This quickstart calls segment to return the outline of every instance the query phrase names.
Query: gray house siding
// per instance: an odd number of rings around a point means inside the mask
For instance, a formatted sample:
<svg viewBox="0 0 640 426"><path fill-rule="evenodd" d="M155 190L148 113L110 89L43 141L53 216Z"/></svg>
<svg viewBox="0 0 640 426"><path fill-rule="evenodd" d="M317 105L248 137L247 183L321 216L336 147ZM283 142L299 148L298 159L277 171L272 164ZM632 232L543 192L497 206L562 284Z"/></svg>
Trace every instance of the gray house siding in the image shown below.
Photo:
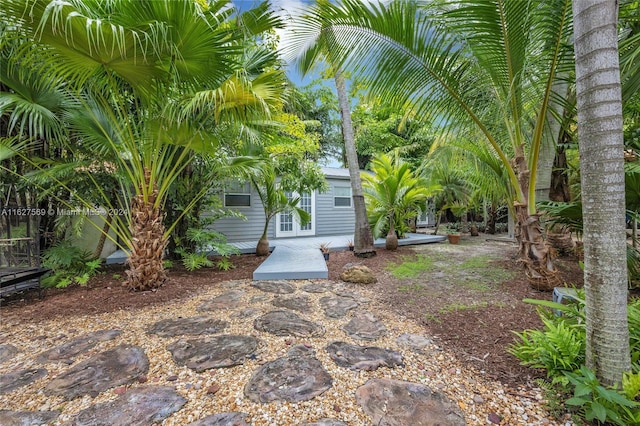
<svg viewBox="0 0 640 426"><path fill-rule="evenodd" d="M315 215L314 219L315 229L314 236L322 236L352 234L354 232L355 218L352 202L350 207L335 207L335 201L336 188L350 188L350 181L347 169L323 168L329 189L323 193L315 192ZM225 218L217 220L212 226L213 229L226 235L228 242L234 242L258 240L261 236L264 225L264 215L262 204L256 191L252 187L251 192L251 207L233 207L247 217L247 221L237 218ZM269 224L268 235L269 240L276 239L276 228L277 218L274 217Z"/></svg>

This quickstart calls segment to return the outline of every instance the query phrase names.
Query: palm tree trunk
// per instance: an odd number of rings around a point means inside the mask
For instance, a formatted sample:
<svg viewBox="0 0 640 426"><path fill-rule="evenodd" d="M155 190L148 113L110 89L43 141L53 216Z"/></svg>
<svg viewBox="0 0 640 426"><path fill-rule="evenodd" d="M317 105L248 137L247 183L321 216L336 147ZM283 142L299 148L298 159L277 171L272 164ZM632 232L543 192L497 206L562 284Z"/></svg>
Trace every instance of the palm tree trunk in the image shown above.
<svg viewBox="0 0 640 426"><path fill-rule="evenodd" d="M131 235L131 251L128 262L129 268L126 272L127 277L124 285L133 290L140 291L156 289L162 286L166 280L166 274L163 263L163 255L168 242L164 235L163 217L161 208L154 205L159 191L155 188L146 200L142 193L134 196L131 202L131 221L130 225ZM150 172L145 169L145 187L150 184Z"/></svg>
<svg viewBox="0 0 640 426"><path fill-rule="evenodd" d="M574 41L576 61L576 86L578 113L578 126L584 230L584 266L586 306L586 362L588 367L594 370L603 385L612 385L621 383L623 373L631 369L627 313L627 277L626 250L622 104L618 55L617 2L606 0L581 0L573 2L574 24Z"/></svg>
<svg viewBox="0 0 640 426"><path fill-rule="evenodd" d="M398 246L398 238L395 230L394 223L394 215L390 215L389 220L389 230L386 239L385 246L386 250L390 250L393 251L397 250Z"/></svg>
<svg viewBox="0 0 640 426"><path fill-rule="evenodd" d="M347 93L344 77L340 71L335 71L335 80L342 120L342 128L345 147L345 152L350 176L355 214L354 247L354 255L361 257L370 257L376 255L372 234L368 220L360 176L360 172L355 145L355 140L350 110L350 105Z"/></svg>

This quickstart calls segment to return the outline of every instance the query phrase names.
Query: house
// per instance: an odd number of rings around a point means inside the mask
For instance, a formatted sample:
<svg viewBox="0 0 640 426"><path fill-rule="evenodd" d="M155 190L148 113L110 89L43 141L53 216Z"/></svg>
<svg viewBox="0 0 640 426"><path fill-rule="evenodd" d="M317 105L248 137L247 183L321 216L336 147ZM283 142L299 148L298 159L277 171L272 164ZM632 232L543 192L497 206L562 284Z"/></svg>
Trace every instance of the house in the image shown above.
<svg viewBox="0 0 640 426"><path fill-rule="evenodd" d="M355 216L352 197L349 170L342 168L321 168L328 183L328 189L324 192L305 193L300 195L300 207L306 210L311 216L310 222L303 226L296 222L292 214L286 212L278 214L271 222L268 229L268 240L281 238L304 237L316 237L353 234L355 225ZM213 229L226 235L228 242L235 242L257 240L261 237L265 220L263 207L259 197L254 188L248 182L229 185L222 196L223 206L236 210L245 216L246 220L231 217L219 219L212 224Z"/></svg>

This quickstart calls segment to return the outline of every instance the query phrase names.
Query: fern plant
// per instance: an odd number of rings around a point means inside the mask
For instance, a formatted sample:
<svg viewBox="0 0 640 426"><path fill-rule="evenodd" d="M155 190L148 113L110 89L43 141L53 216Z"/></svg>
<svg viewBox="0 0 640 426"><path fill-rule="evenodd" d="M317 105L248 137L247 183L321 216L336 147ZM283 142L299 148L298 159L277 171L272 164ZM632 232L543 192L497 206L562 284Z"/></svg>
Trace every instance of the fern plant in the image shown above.
<svg viewBox="0 0 640 426"><path fill-rule="evenodd" d="M91 253L73 245L69 240L63 240L43 252L42 257L42 265L47 268L51 269L52 273L46 277L41 281L43 287L50 287L63 288L75 283L83 286L86 285L91 277L96 274L100 267L101 263L101 259L92 259Z"/></svg>
<svg viewBox="0 0 640 426"><path fill-rule="evenodd" d="M192 271L205 267L211 267L216 266L221 270L228 270L234 267L228 257L233 254L239 254L239 250L227 242L225 235L216 231L198 228L189 228L186 234L187 239L194 244L195 250L192 252L180 247L175 251L181 256L183 265L187 270ZM207 256L207 252L215 250L223 259L214 264Z"/></svg>

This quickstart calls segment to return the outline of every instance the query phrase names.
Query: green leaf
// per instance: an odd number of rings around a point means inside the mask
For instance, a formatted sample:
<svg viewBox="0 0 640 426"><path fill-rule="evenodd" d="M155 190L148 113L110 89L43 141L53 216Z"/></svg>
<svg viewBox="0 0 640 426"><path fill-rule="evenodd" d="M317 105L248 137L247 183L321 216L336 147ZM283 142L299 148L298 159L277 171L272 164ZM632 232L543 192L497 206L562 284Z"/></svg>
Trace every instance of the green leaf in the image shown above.
<svg viewBox="0 0 640 426"><path fill-rule="evenodd" d="M591 406L591 410L596 418L601 422L605 421L607 417L607 412L604 406L596 401L594 401Z"/></svg>
<svg viewBox="0 0 640 426"><path fill-rule="evenodd" d="M587 395L591 393L592 389L588 386L584 384L580 383L579 382L576 386L574 393L574 396L578 397Z"/></svg>
<svg viewBox="0 0 640 426"><path fill-rule="evenodd" d="M581 406L590 401L588 400L583 398L577 397L573 397L564 402L566 405L579 406Z"/></svg>

